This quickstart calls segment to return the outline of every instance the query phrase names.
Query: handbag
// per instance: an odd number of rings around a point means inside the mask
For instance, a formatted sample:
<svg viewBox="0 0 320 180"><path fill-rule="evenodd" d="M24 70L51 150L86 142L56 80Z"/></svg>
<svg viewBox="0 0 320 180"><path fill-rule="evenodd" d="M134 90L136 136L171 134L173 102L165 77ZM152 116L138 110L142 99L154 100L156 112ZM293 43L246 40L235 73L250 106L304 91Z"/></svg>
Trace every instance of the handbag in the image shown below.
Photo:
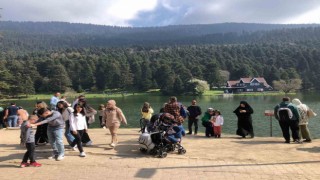
<svg viewBox="0 0 320 180"><path fill-rule="evenodd" d="M309 118L311 118L317 116L317 115L310 107L307 112L308 119Z"/></svg>

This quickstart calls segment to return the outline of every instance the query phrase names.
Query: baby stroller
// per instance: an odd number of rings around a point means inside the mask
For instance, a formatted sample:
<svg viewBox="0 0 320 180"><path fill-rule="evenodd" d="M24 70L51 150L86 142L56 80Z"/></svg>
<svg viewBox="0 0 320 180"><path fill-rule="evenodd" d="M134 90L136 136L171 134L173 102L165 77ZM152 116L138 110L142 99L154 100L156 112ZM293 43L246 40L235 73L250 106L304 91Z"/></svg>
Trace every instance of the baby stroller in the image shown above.
<svg viewBox="0 0 320 180"><path fill-rule="evenodd" d="M168 152L175 151L177 148L179 154L185 154L186 150L180 144L181 140L172 142L174 135L171 133L174 121L174 120L173 116L167 113L165 113L160 116L159 115L155 115L151 118L150 123L149 123L147 128L145 127L141 127L141 128L146 130L145 132L141 134L139 139L140 147L140 151L144 153L150 152L149 153L149 154L162 158L166 157Z"/></svg>

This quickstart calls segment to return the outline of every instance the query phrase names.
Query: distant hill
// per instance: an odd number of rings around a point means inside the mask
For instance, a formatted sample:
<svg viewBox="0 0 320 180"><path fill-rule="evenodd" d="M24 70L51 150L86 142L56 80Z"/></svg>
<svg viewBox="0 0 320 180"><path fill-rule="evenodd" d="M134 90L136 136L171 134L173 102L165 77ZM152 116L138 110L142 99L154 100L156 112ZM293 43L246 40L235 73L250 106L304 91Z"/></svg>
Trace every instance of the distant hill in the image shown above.
<svg viewBox="0 0 320 180"><path fill-rule="evenodd" d="M91 47L96 46L100 47L127 46L137 45L144 46L171 45L211 44L236 44L249 43L274 42L291 42L318 39L320 24L298 24L294 25L272 24L236 23L228 23L200 25L179 25L159 27L124 27L83 24L60 22L20 22L2 21L0 24L0 32L2 36L2 43L0 46L3 50L18 48L22 50L52 49L70 47Z"/></svg>

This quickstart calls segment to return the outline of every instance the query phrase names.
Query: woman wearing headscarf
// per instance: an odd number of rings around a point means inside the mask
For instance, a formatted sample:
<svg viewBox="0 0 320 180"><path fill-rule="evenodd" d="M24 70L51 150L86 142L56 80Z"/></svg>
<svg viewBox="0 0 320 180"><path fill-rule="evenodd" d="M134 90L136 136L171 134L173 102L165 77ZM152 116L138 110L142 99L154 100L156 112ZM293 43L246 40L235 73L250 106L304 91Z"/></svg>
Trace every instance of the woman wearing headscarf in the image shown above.
<svg viewBox="0 0 320 180"><path fill-rule="evenodd" d="M253 128L252 123L252 119L251 115L253 112L253 110L249 104L245 101L241 101L239 106L232 112L235 113L238 119L238 123L237 124L238 128L236 134L244 138L248 135L250 134L251 138L255 137L254 136Z"/></svg>
<svg viewBox="0 0 320 180"><path fill-rule="evenodd" d="M110 145L111 147L115 147L117 145L118 141L117 137L117 133L121 123L125 124L126 126L127 122L127 121L121 109L116 106L116 101L114 100L109 100L106 105L106 108L104 112L102 120L103 120L103 125L107 125L105 126L109 129L111 136L111 141Z"/></svg>
<svg viewBox="0 0 320 180"><path fill-rule="evenodd" d="M209 108L208 107L207 112L204 113L204 115L201 120L202 122L202 124L205 128L206 129L205 132L206 137L214 136L214 133L212 124L211 119L215 114L215 110L213 108Z"/></svg>
<svg viewBox="0 0 320 180"><path fill-rule="evenodd" d="M303 142L312 142L309 130L307 126L308 124L309 118L307 114L308 114L309 108L306 104L302 104L302 102L298 99L296 98L292 100L292 103L296 105L298 109L299 115L300 113L299 127L302 138L303 140L304 138Z"/></svg>

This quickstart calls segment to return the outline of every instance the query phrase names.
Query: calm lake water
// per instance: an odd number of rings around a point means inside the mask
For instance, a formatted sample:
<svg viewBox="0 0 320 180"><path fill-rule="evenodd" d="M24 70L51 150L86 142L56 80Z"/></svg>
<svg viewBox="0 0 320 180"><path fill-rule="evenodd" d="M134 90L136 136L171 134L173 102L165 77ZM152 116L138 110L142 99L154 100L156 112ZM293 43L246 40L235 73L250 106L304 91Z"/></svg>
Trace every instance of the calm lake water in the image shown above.
<svg viewBox="0 0 320 180"><path fill-rule="evenodd" d="M226 134L235 134L237 125L237 119L233 111L239 104L240 100L245 100L251 105L254 110L253 119L253 125L256 136L270 136L270 117L264 116L264 111L273 109L275 105L281 102L282 96L275 96L265 95L263 96L231 96L227 97L223 96L211 96L195 97L195 98L204 113L208 107L212 107L221 111L225 121L222 132ZM164 102L168 102L169 96L138 96L128 96L116 98L117 106L122 109L127 119L128 123L127 127L134 128L139 127L140 109L145 101L149 102L155 111L158 112ZM291 99L298 98L304 103L311 107L315 112L319 114L318 116L310 120L309 128L313 138L320 138L320 96L314 93L303 93L290 96ZM22 106L30 112L32 112L36 100L20 100L16 102L18 106ZM104 104L110 97L106 96L105 98L88 99L88 103L97 110L100 104ZM272 124L273 136L282 136L281 130L277 121L273 116L272 119ZM189 106L193 97L178 96L178 101L182 103L186 106ZM91 127L99 127L98 118L96 116L96 121ZM205 131L200 121L199 126L201 132ZM185 121L184 126L187 132L187 121ZM47 104L50 100L46 100ZM69 99L70 103L73 100Z"/></svg>

